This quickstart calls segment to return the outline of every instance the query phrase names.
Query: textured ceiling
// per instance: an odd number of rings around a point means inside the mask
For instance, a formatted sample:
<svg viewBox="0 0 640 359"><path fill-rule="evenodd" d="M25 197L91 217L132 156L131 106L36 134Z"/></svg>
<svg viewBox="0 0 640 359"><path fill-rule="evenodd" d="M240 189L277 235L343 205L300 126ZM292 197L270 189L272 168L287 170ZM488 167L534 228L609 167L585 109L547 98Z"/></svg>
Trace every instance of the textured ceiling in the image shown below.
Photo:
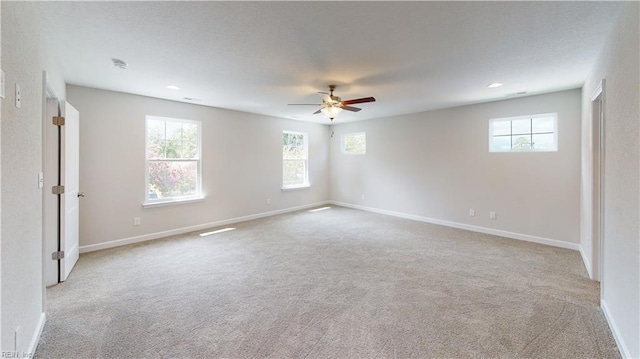
<svg viewBox="0 0 640 359"><path fill-rule="evenodd" d="M317 108L305 106L287 106L288 103L320 103L320 96L315 91L325 91L328 84L338 84L336 94L344 99L374 96L378 102L361 105L360 113L343 113L334 121L342 122L375 118L502 99L524 91L533 94L580 87L622 9L622 4L614 2L42 2L30 4L36 9L67 83L181 101L185 97L198 98L193 103L319 123L329 123L322 115L310 115ZM110 58L120 58L130 65L125 71L114 67ZM487 88L491 82L503 82L503 87ZM169 84L180 86L180 91L166 89Z"/></svg>

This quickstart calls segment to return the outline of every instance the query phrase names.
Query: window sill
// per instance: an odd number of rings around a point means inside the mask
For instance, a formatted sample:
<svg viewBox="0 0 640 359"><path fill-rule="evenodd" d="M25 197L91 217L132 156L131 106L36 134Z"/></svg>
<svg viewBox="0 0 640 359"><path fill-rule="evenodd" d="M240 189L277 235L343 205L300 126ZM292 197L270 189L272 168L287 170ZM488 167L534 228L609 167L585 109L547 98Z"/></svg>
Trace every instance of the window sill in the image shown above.
<svg viewBox="0 0 640 359"><path fill-rule="evenodd" d="M284 187L280 189L284 192L288 191L292 191L306 189L312 187L309 185L302 185L304 186L288 187Z"/></svg>
<svg viewBox="0 0 640 359"><path fill-rule="evenodd" d="M150 202L146 202L142 204L143 208L147 208L167 206L185 204L190 203L201 202L206 198L203 196L199 197L193 197L186 199L181 199L164 201Z"/></svg>

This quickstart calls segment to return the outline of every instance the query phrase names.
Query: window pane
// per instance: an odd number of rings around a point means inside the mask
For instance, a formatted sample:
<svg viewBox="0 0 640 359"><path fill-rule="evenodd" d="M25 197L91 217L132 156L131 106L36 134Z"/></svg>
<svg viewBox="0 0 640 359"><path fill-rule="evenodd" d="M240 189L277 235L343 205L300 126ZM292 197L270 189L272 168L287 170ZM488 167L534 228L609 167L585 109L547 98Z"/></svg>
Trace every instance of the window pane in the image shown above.
<svg viewBox="0 0 640 359"><path fill-rule="evenodd" d="M533 141L532 148L538 150L556 150L554 142L554 134L535 134L531 137L533 137Z"/></svg>
<svg viewBox="0 0 640 359"><path fill-rule="evenodd" d="M196 158L197 154L198 140L198 128L197 124L173 122L167 122L166 156L166 158L181 159L191 159Z"/></svg>
<svg viewBox="0 0 640 359"><path fill-rule="evenodd" d="M523 135L519 136L513 136L512 149L515 150L530 150L531 148L531 136L529 135Z"/></svg>
<svg viewBox="0 0 640 359"><path fill-rule="evenodd" d="M507 135L511 133L511 121L493 121L491 124L492 128L492 132L490 132L494 135Z"/></svg>
<svg viewBox="0 0 640 359"><path fill-rule="evenodd" d="M306 184L306 160L283 160L283 187L298 186L302 186Z"/></svg>
<svg viewBox="0 0 640 359"><path fill-rule="evenodd" d="M511 121L512 123L512 134L516 135L517 134L527 134L531 133L531 120L529 119L525 119L523 120L515 120Z"/></svg>
<svg viewBox="0 0 640 359"><path fill-rule="evenodd" d="M197 158L198 137L198 125L193 123L182 123L182 130L180 134L180 145L177 151L178 155L185 159Z"/></svg>
<svg viewBox="0 0 640 359"><path fill-rule="evenodd" d="M283 159L305 159L306 157L304 142L305 134L300 134L288 133L284 132L283 135Z"/></svg>
<svg viewBox="0 0 640 359"><path fill-rule="evenodd" d="M155 120L147 120L147 158L164 158L165 150L165 136L164 129L165 121Z"/></svg>
<svg viewBox="0 0 640 359"><path fill-rule="evenodd" d="M509 136L500 136L498 137L494 137L493 136L491 145L492 151L507 151L511 149L511 137Z"/></svg>
<svg viewBox="0 0 640 359"><path fill-rule="evenodd" d="M179 139L173 138L168 138L166 141L166 154L165 158L170 159L178 159L182 158L179 153L181 148L181 142Z"/></svg>
<svg viewBox="0 0 640 359"><path fill-rule="evenodd" d="M554 122L555 122L553 117L543 117L539 118L536 118L532 119L532 125L533 133L555 132L554 131Z"/></svg>
<svg viewBox="0 0 640 359"><path fill-rule="evenodd" d="M366 154L366 133L355 133L353 134L347 134L343 135L343 142L342 144L343 152L349 154Z"/></svg>
<svg viewBox="0 0 640 359"><path fill-rule="evenodd" d="M182 122L174 121L166 121L166 138L169 139L174 138L181 132Z"/></svg>
<svg viewBox="0 0 640 359"><path fill-rule="evenodd" d="M198 170L197 161L149 161L149 187L148 200L172 198L170 197L176 197L193 196L197 195L197 180L198 176L197 171Z"/></svg>

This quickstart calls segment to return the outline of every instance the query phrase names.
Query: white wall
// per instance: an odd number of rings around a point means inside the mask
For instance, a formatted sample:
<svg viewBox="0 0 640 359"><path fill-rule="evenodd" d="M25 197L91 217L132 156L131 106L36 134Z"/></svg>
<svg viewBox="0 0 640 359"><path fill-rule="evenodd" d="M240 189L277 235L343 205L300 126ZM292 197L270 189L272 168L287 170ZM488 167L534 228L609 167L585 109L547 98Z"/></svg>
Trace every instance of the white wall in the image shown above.
<svg viewBox="0 0 640 359"><path fill-rule="evenodd" d="M64 96L64 82L57 73L57 68L47 55L38 25L38 19L32 10L37 3L3 2L2 6L2 66L6 76L6 98L2 101L1 148L2 185L1 206L1 281L2 329L1 346L3 351L13 351L26 352L33 349L44 319L43 307L42 248L42 192L37 185L37 175L42 169L42 122L43 70L47 70L59 96ZM15 83L19 83L22 91L22 105L20 109L15 107ZM18 327L18 346L14 349L14 333Z"/></svg>
<svg viewBox="0 0 640 359"><path fill-rule="evenodd" d="M329 126L263 116L77 86L67 86L68 101L80 111L80 188L87 196L81 200L80 217L80 245L86 250L101 248L93 245L187 227L306 205L326 201L328 197L328 160ZM145 186L145 115L152 115L202 121L203 191L207 198L202 202L154 208L142 208ZM282 130L307 132L309 136L310 176L311 188L283 192L281 188L282 180ZM141 217L141 226L133 226L133 217ZM270 205L265 204L268 197L272 200Z"/></svg>
<svg viewBox="0 0 640 359"><path fill-rule="evenodd" d="M587 238L591 224L589 213L591 186L591 111L590 96L602 79L606 79L605 100L605 147L604 170L604 220L602 298L603 308L624 356L635 358L640 358L640 147L640 115L639 104L640 90L639 25L640 11L638 2L630 2L603 49L583 88L582 102L583 114L582 176L584 185L582 191L582 227L581 244L589 262L593 259Z"/></svg>
<svg viewBox="0 0 640 359"><path fill-rule="evenodd" d="M568 91L467 106L334 126L335 135L331 144L331 199L343 203L422 217L441 223L445 221L465 228L498 230L509 236L521 234L535 237L543 242L576 249L579 241L580 135L580 106L581 90ZM559 151L542 153L488 153L488 123L490 118L558 112L559 140ZM363 156L349 156L340 153L340 135L344 133L366 131L367 141L367 154ZM497 211L497 220L489 220L489 211ZM473 208L477 213L471 218L468 211Z"/></svg>

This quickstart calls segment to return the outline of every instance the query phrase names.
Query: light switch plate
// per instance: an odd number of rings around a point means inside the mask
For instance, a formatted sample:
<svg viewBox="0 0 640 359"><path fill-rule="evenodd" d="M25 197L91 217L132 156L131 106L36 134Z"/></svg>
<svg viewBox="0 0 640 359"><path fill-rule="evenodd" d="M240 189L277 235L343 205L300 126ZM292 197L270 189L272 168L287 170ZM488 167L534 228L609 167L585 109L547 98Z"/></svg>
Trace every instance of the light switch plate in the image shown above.
<svg viewBox="0 0 640 359"><path fill-rule="evenodd" d="M20 108L21 106L21 91L20 87L18 83L16 83L15 86L15 104L16 108Z"/></svg>
<svg viewBox="0 0 640 359"><path fill-rule="evenodd" d="M43 172L39 172L38 175L38 188L41 189L44 187L44 179Z"/></svg>
<svg viewBox="0 0 640 359"><path fill-rule="evenodd" d="M5 98L5 75L4 71L0 70L0 98Z"/></svg>

